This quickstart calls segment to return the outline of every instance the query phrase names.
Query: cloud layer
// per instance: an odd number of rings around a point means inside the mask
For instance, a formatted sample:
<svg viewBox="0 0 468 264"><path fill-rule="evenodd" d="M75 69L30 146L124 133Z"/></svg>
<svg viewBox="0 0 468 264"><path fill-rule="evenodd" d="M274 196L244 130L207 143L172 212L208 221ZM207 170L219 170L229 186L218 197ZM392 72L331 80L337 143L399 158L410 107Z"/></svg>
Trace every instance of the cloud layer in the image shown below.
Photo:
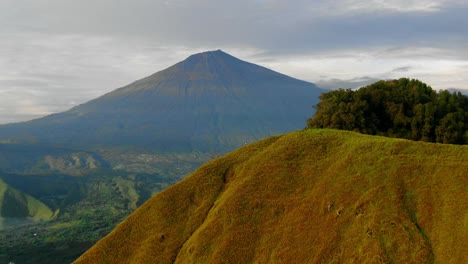
<svg viewBox="0 0 468 264"><path fill-rule="evenodd" d="M0 0L0 123L26 120L50 113L62 111L176 63L192 53L220 48L233 55L274 69L295 77L318 83L328 87L359 86L378 79L406 77L418 78L437 88L468 88L468 5L467 1L401 0L388 1L372 0L305 1L255 0L224 1L204 0L181 1L121 0L117 1L105 0Z"/></svg>

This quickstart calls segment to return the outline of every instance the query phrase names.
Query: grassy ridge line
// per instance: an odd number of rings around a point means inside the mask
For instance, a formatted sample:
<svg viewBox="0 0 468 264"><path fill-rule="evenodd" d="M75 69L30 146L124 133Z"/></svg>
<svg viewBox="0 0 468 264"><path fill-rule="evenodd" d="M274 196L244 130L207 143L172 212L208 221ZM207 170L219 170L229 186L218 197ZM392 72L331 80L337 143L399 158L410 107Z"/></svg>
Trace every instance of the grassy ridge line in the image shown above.
<svg viewBox="0 0 468 264"><path fill-rule="evenodd" d="M307 130L292 133L251 144L207 164L183 181L149 200L111 233L80 258L76 263L144 263L156 261L160 263L226 263L318 263L322 262L421 263L467 263L466 249L460 241L466 241L466 191L468 167L468 147L435 144L363 135L351 132L330 130Z"/></svg>

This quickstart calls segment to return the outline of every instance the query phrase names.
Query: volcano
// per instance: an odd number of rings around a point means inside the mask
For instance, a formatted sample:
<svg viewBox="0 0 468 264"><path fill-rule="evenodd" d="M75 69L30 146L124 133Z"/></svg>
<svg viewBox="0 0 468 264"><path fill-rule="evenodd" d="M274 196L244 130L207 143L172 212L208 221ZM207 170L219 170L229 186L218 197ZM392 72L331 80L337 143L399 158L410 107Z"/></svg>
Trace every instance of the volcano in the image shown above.
<svg viewBox="0 0 468 264"><path fill-rule="evenodd" d="M311 83L292 78L266 68L240 60L220 50L196 54L164 70L64 112L27 122L0 126L0 142L35 143L52 146L91 149L111 147L130 147L150 149L160 152L212 152L223 153L255 140L305 127L307 118L311 116L313 111L312 106L318 101L318 97L323 91Z"/></svg>

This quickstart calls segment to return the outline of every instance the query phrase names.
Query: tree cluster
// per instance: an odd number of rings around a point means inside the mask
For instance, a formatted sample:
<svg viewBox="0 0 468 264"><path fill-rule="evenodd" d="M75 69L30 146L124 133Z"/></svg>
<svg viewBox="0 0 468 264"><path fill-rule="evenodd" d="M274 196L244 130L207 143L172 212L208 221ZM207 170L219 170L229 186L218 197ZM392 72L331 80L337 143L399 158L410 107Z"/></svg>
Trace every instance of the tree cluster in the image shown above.
<svg viewBox="0 0 468 264"><path fill-rule="evenodd" d="M403 78L398 80L380 81L357 90L345 89L335 90L321 95L319 103L315 106L316 114L308 120L308 128L330 128L354 131L367 134L409 139L419 141L455 144L468 144L468 97L463 95L459 92L451 92L444 90L437 92L421 81L412 79Z"/></svg>

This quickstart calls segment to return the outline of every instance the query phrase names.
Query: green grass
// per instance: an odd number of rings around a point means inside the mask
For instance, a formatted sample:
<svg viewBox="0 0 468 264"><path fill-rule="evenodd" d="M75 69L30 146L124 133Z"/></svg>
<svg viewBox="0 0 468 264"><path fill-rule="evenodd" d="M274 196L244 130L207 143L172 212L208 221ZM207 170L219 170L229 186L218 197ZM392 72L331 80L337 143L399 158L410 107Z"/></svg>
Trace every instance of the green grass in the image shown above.
<svg viewBox="0 0 468 264"><path fill-rule="evenodd" d="M468 255L463 241L467 240L466 193L468 169L468 146L443 145L364 135L351 132L324 129L301 131L267 139L247 146L206 164L184 180L152 198L138 209L112 232L81 257L76 263L147 263L157 260L161 263L401 263L466 263Z"/></svg>
<svg viewBox="0 0 468 264"><path fill-rule="evenodd" d="M43 203L31 196L13 188L8 185L0 178L0 217L19 218L28 218L32 220L39 221L46 221L50 220L54 218L55 214L50 208Z"/></svg>

